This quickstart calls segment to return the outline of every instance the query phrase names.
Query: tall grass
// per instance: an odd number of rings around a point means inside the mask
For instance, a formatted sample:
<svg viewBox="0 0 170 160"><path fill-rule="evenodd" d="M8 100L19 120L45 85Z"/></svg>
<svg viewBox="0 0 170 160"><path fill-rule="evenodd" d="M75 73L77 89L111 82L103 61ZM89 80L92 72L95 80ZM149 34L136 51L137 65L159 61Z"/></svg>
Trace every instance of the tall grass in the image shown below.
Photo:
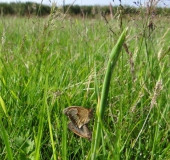
<svg viewBox="0 0 170 160"><path fill-rule="evenodd" d="M112 70L114 70L115 65L118 60L121 50L122 47L125 42L126 32L127 32L127 28L126 28L121 35L117 43L114 47L110 55L110 60L109 58L108 64L105 75L102 91L101 96L101 103L100 100L97 109L97 120L95 125L96 127L96 132L94 132L93 137L92 147L92 159L96 159L96 155L98 150L99 150L99 145L101 137L101 125L103 124L104 112L106 109L108 95L111 78L112 74Z"/></svg>
<svg viewBox="0 0 170 160"><path fill-rule="evenodd" d="M4 132L0 131L0 159L39 159L88 159L92 156L91 143L85 139L80 138L67 129L67 120L63 114L63 109L71 105L78 105L96 109L101 93L107 65L109 60L109 56L118 39L116 38L102 19L94 20L70 18L62 20L59 15L54 14L50 17L42 18L19 18L7 17L1 18L0 29L1 40L0 51L0 95L3 101L0 108L1 128ZM129 28L126 40L126 44L130 53L129 55L126 49L122 49L120 56L115 66L111 81L105 110L103 118L101 137L101 143L99 143L96 159L170 159L169 128L170 81L169 74L169 28L168 24L169 20L165 17L155 19L156 28L149 35L148 25L143 25L146 21L145 16L143 19L139 16L134 20L127 16L122 25ZM109 21L110 25L116 34L120 35L119 23L116 19ZM89 127L93 131L93 125L97 120L95 115ZM4 103L6 107L6 112L4 109Z"/></svg>

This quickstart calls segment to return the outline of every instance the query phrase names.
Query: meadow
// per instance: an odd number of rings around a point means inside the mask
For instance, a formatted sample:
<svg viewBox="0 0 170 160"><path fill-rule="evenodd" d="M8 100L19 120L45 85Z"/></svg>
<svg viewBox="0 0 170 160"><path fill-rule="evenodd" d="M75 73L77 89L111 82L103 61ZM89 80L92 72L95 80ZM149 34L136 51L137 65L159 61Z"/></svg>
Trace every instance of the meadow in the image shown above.
<svg viewBox="0 0 170 160"><path fill-rule="evenodd" d="M31 17L1 17L0 22L0 34L1 38L0 51L0 159L23 159L28 160L32 159L77 160L91 159L138 160L142 159L157 160L170 160L170 48L169 44L170 30L169 26L170 20L166 17L157 16L153 17L140 15L132 17L116 17L107 21L102 17L95 19L85 19L78 17L64 17L60 14L54 14L43 18ZM89 124L89 128L93 133L92 142L78 136L71 132L67 127L68 119L63 113L64 108L75 105L93 109L94 113L93 118ZM95 126L101 121L97 121L99 116L96 108L100 103L106 70L109 62L110 55L113 51L113 49L124 28L128 28L125 38L124 45L120 46L121 48L119 57L111 63L114 65L110 73L111 79L108 92L107 101L102 111L103 117L101 127L100 136L95 140L96 131ZM96 140L98 144L95 149L94 146Z"/></svg>

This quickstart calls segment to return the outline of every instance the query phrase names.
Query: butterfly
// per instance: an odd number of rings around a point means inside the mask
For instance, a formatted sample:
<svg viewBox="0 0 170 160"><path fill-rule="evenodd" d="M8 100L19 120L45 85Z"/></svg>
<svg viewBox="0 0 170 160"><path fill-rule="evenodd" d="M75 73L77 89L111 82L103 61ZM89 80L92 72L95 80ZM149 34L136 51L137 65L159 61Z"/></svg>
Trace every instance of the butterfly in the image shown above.
<svg viewBox="0 0 170 160"><path fill-rule="evenodd" d="M81 127L89 122L93 115L92 114L92 109L88 109L78 106L72 106L68 107L63 110L64 114L68 116L72 123L80 129Z"/></svg>
<svg viewBox="0 0 170 160"><path fill-rule="evenodd" d="M73 132L79 136L87 139L91 141L92 134L91 133L87 127L88 126L84 125L80 128L76 127L73 122L69 122L68 124L68 128Z"/></svg>

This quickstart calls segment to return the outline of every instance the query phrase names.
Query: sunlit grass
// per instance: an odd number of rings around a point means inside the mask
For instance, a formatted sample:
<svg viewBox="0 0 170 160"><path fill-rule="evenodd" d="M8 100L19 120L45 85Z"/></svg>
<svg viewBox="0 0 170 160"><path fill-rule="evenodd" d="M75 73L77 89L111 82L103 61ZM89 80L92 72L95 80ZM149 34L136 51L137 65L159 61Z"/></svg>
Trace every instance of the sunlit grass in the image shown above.
<svg viewBox="0 0 170 160"><path fill-rule="evenodd" d="M117 19L110 21L110 25L118 37L115 37L103 20L86 20L70 18L63 21L58 17L34 18L36 17L24 18L2 17L0 25L1 44L0 47L0 83L1 95L3 102L0 107L0 119L1 123L0 142L0 159L72 159L90 159L92 152L91 147L92 143L73 134L67 127L67 120L63 114L63 109L72 105L83 106L89 108L94 108L94 114L96 111L96 107L100 101L103 83L110 54L118 39L121 34ZM162 22L167 18L155 22L157 27L152 32L151 36L148 35L148 28L143 28L141 19L137 17L136 20L124 21L125 25L128 29L127 36L125 41L131 54L128 54L124 48L121 51L120 56L116 63L110 84L108 96L103 117L103 123L101 129L101 143L98 144L97 159L170 159L169 144L169 108L170 100L169 55L169 33L168 25L162 26ZM93 131L93 124L98 119L94 119L90 124L90 130ZM95 114L93 118L98 118Z"/></svg>

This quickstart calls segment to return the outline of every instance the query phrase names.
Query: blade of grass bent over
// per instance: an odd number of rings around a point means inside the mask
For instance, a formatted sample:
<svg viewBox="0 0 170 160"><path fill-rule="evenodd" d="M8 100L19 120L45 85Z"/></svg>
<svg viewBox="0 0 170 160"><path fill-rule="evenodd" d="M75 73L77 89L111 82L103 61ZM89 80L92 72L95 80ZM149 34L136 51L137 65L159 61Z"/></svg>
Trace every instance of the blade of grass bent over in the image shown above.
<svg viewBox="0 0 170 160"><path fill-rule="evenodd" d="M6 151L8 160L13 160L13 153L11 149L9 140L8 135L5 129L5 127L4 127L2 122L0 118L0 133L2 138L4 142L6 147Z"/></svg>
<svg viewBox="0 0 170 160"><path fill-rule="evenodd" d="M96 131L93 136L94 137L92 143L92 155L91 159L93 160L96 159L96 153L99 149L99 144L101 140L101 124L100 124L102 121L104 116L104 112L107 100L109 89L110 83L112 72L118 60L121 50L122 47L124 43L126 35L127 29L126 27L122 33L113 49L112 50L108 64L106 72L104 81L102 90L100 106L99 104L97 108L97 113L98 119L97 117L97 122L94 123L97 123L97 127Z"/></svg>
<svg viewBox="0 0 170 160"><path fill-rule="evenodd" d="M0 135L0 136L4 142L5 144L6 149L7 157L8 160L13 160L13 153L10 146L10 142L9 137L7 131L6 131L2 121L3 112L4 112L7 118L9 117L7 111L7 109L3 100L1 96L0 97L0 105L2 108L3 109L0 108ZM10 122L8 119L9 122L10 124ZM2 111L1 110L2 110L4 111ZM2 116L1 114L2 113Z"/></svg>

